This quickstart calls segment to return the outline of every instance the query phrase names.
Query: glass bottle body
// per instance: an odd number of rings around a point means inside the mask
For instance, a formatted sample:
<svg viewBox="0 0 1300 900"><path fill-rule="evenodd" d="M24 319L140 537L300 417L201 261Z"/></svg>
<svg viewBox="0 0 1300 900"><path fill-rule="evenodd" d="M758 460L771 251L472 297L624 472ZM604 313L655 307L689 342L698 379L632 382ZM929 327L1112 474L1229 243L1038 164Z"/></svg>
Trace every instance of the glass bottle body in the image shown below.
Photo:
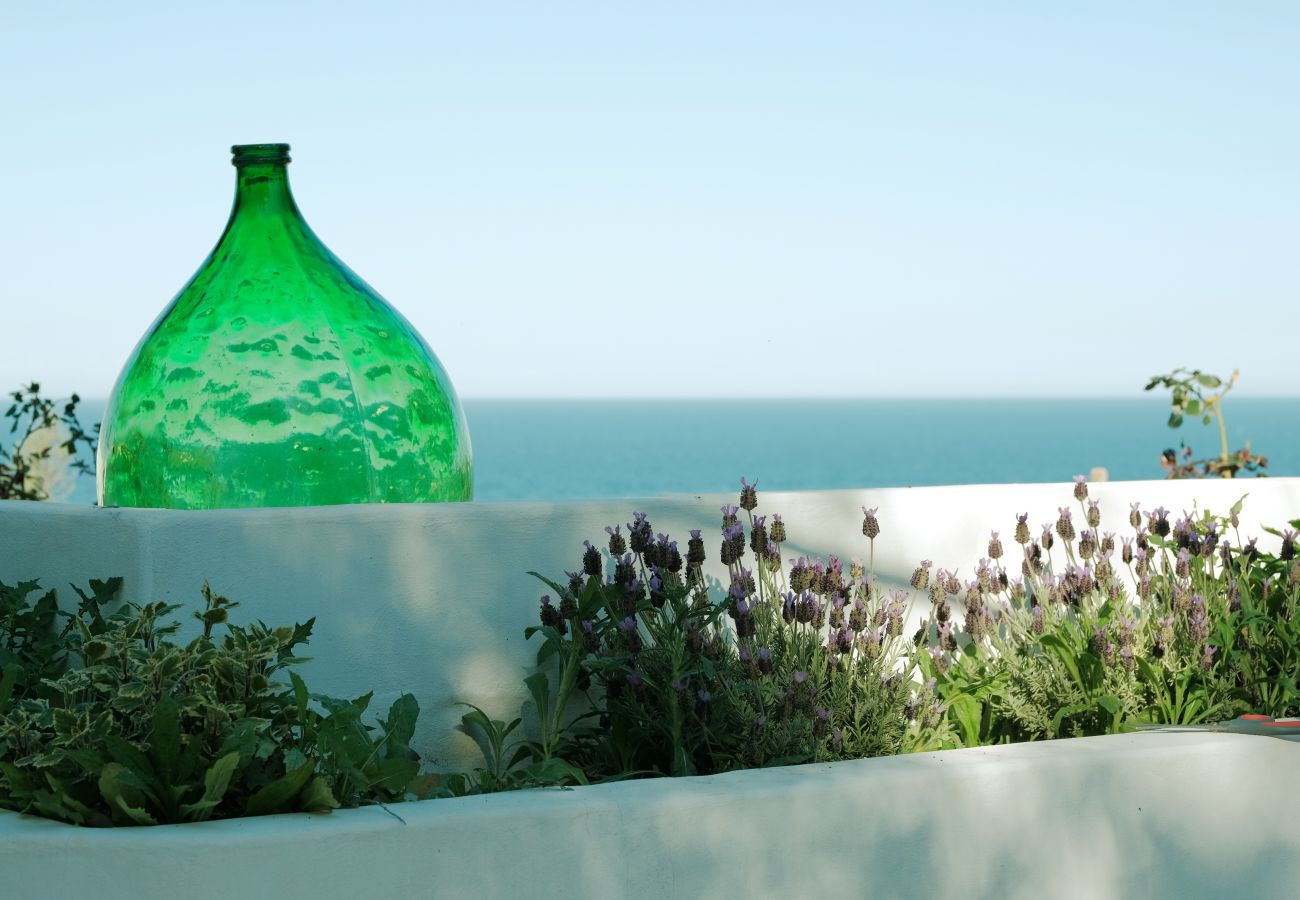
<svg viewBox="0 0 1300 900"><path fill-rule="evenodd" d="M202 508L467 500L473 493L468 429L452 385L434 354L414 328L318 240L299 213L288 188L286 145L235 147L238 187L232 216L216 248L136 347L110 398L101 435L98 492L103 506Z"/></svg>

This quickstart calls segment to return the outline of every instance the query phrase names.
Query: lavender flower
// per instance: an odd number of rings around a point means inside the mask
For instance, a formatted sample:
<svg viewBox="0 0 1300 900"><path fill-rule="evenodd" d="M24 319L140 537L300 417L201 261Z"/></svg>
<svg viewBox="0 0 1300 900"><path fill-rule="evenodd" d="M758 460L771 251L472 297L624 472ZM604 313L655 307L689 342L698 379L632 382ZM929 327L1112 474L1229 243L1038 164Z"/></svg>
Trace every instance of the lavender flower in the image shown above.
<svg viewBox="0 0 1300 900"><path fill-rule="evenodd" d="M1059 515L1056 525L1056 532L1062 539L1068 543L1074 540L1075 534L1075 530L1071 518L1071 511L1067 508L1058 508Z"/></svg>
<svg viewBox="0 0 1300 900"><path fill-rule="evenodd" d="M708 690L700 689L697 693L695 710L697 715L701 718L707 718L710 708L712 696Z"/></svg>
<svg viewBox="0 0 1300 900"><path fill-rule="evenodd" d="M1084 529L1079 535L1079 542L1078 547L1080 557L1085 560L1091 559L1097 549L1096 536L1093 530L1089 529Z"/></svg>
<svg viewBox="0 0 1300 900"><path fill-rule="evenodd" d="M868 508L863 506L864 519L862 529L864 536L873 541L879 535L880 531L877 515L878 507Z"/></svg>
<svg viewBox="0 0 1300 900"><path fill-rule="evenodd" d="M920 565L915 569L910 582L913 588L919 590L923 590L927 585L929 578L929 570L933 562L927 559L922 561Z"/></svg>
<svg viewBox="0 0 1300 900"><path fill-rule="evenodd" d="M551 597L548 595L543 595L540 599L540 621L543 626L552 627L558 626L563 623L558 611L551 604Z"/></svg>
<svg viewBox="0 0 1300 900"><path fill-rule="evenodd" d="M607 526L605 530L609 536L609 551L612 556L618 557L627 552L627 544L620 532L620 527L616 525L611 527Z"/></svg>
<svg viewBox="0 0 1300 900"><path fill-rule="evenodd" d="M1003 548L999 538L999 533L996 531L992 531L988 546L988 554L991 559L996 561L1002 557L1003 553Z"/></svg>
<svg viewBox="0 0 1300 900"><path fill-rule="evenodd" d="M1074 476L1074 489L1073 493L1076 500L1082 502L1087 499L1088 495L1087 478L1082 474Z"/></svg>
<svg viewBox="0 0 1300 900"><path fill-rule="evenodd" d="M654 533L645 512L633 512L634 523L627 523L631 550L635 553L643 554L649 549L654 539Z"/></svg>
<svg viewBox="0 0 1300 900"><path fill-rule="evenodd" d="M583 568L585 573L589 576L598 577L602 574L603 562L600 552L588 541L584 541L585 550L583 558Z"/></svg>
<svg viewBox="0 0 1300 900"><path fill-rule="evenodd" d="M1211 670L1213 666L1214 657L1218 649L1216 646L1206 644L1204 647L1199 665L1202 670L1207 672Z"/></svg>

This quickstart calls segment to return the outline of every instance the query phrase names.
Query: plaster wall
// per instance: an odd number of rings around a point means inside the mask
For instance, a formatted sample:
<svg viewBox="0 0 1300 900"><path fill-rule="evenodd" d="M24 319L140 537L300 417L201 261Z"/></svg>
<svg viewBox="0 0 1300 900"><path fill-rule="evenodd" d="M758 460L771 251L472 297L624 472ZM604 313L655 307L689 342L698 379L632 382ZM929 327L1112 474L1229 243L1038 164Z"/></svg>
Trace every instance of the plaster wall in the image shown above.
<svg viewBox="0 0 1300 900"><path fill-rule="evenodd" d="M129 598L197 604L202 582L243 604L233 615L279 625L318 617L303 673L314 690L348 697L375 690L374 710L383 711L400 692L412 691L422 706L415 747L434 768L469 768L480 760L472 740L454 730L462 710L455 702L471 701L499 718L520 714L525 696L522 678L532 670L537 646L524 641L523 629L537 621L537 598L548 589L526 573L532 569L556 578L579 566L583 539L604 545L604 525L629 522L632 510L645 511L654 527L685 542L689 528L703 528L713 576L725 574L717 564L719 506L736 502L736 495L678 495L640 500L352 506L203 511L108 509L44 503L0 502L0 582L37 578L70 596L69 584L120 574ZM882 530L875 547L875 568L882 580L904 583L922 557L969 575L986 548L990 528L999 530L1012 560L1020 551L1010 539L1017 513L1028 511L1034 527L1055 520L1058 506L1074 506L1070 485L989 485L786 493L765 493L760 485L758 514L781 513L789 530L786 559L804 553L866 558L861 506L878 506ZM1261 529L1300 516L1300 478L1231 481L1110 483L1091 486L1092 496L1100 500L1104 529L1126 533L1129 504L1224 512L1245 493L1241 535L1270 539Z"/></svg>
<svg viewBox="0 0 1300 900"><path fill-rule="evenodd" d="M397 805L390 812L374 807L317 815L277 816L150 828L84 829L0 811L0 896L24 900L91 896L111 900L409 897L482 898L743 898L790 897L971 898L1294 898L1300 878L1300 819L1291 813L1300 797L1294 777L1300 745L1269 737L1199 733L1158 733L1081 739L739 772L722 776L626 782L567 790L551 789Z"/></svg>

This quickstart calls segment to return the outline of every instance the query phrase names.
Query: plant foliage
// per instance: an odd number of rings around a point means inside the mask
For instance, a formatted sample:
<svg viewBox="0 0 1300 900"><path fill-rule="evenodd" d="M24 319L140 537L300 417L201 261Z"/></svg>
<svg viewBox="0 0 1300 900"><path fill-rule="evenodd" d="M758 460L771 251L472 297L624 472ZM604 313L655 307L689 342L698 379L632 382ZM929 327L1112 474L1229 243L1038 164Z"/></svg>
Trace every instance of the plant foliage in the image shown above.
<svg viewBox="0 0 1300 900"><path fill-rule="evenodd" d="M31 583L0 587L0 647L3 675L0 685L0 806L83 825L146 825L294 811L313 811L427 795L435 788L433 776L420 776L418 758L409 748L419 708L411 694L401 696L376 726L363 723L372 695L345 700L312 693L292 668L303 661L294 651L309 639L314 620L293 627L241 626L228 622L234 603L204 587L200 634L185 644L175 641L177 605L122 603L117 598L120 580L93 583L74 612L59 611L55 596Z"/></svg>
<svg viewBox="0 0 1300 900"><path fill-rule="evenodd" d="M78 420L77 409L80 399L75 393L63 405L41 395L39 384L33 383L10 393L11 402L3 415L8 424L8 435L0 444L0 499L29 500L47 500L50 496L43 472L47 463L54 463L52 455L59 450L69 458L68 466L81 474L93 474L93 462L99 426L87 431ZM60 440L54 443L39 440L40 435L57 432Z"/></svg>

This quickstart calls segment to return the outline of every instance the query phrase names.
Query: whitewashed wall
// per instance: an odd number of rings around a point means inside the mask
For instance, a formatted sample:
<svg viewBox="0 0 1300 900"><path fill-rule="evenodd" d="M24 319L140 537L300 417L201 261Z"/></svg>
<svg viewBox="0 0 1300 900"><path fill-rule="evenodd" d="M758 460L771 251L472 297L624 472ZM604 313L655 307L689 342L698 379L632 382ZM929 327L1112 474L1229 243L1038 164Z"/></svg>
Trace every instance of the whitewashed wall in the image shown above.
<svg viewBox="0 0 1300 900"><path fill-rule="evenodd" d="M523 639L523 628L536 622L537 600L546 588L526 573L531 569L556 577L578 567L584 538L603 544L605 524L629 522L633 509L647 512L653 525L685 542L690 527L704 528L712 562L717 557L719 506L737 501L733 494L610 501L359 506L190 512L93 508L56 504L0 502L0 581L35 578L73 598L67 585L94 577L123 576L129 598L198 604L202 582L242 603L235 617L284 624L317 616L316 633L306 651L315 660L302 670L313 689L343 696L375 690L375 708L382 711L403 690L415 693L423 709L415 746L432 765L442 768L471 766L479 760L471 740L453 730L462 711L455 701L472 701L498 716L518 715L524 701L523 681L537 650ZM883 531L876 544L876 571L883 578L903 583L922 557L969 574L985 549L990 528L1000 529L1009 554L1019 552L1010 539L1016 513L1028 511L1035 526L1055 519L1057 506L1074 505L1070 485L995 485L765 494L761 480L759 514L782 513L790 535L786 556L807 552L866 558L861 506L878 506ZM1180 512L1197 506L1223 512L1246 492L1242 536L1263 535L1262 526L1300 517L1300 478L1199 482L1128 482L1091 486L1103 509L1103 528L1124 532L1131 500Z"/></svg>
<svg viewBox="0 0 1300 900"><path fill-rule="evenodd" d="M739 772L710 777L632 781L566 790L548 789L350 810L142 828L87 829L0 811L0 897L29 900L93 897L99 900L228 900L232 898L476 898L480 900L761 900L765 898L873 898L1051 900L1134 898L1145 900L1292 900L1300 883L1300 818L1290 813L1299 798L1292 775L1300 758L1300 745L1270 737L1195 733L1160 733L1065 740Z"/></svg>

